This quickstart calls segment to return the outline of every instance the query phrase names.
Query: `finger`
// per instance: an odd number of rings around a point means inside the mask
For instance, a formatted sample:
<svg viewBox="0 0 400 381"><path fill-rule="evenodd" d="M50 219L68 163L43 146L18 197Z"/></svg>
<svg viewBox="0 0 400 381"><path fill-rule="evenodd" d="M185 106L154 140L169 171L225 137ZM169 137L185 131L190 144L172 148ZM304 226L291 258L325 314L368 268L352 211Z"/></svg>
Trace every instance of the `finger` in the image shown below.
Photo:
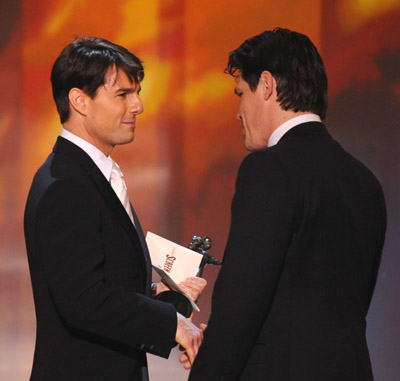
<svg viewBox="0 0 400 381"><path fill-rule="evenodd" d="M196 356L199 350L201 343L202 343L203 333L200 329L198 332L198 335L194 338L193 347L194 356L193 361Z"/></svg>
<svg viewBox="0 0 400 381"><path fill-rule="evenodd" d="M188 362L188 357L186 353L187 352L185 352L181 354L179 358L179 362L183 363Z"/></svg>
<svg viewBox="0 0 400 381"><path fill-rule="evenodd" d="M190 287L186 287L185 285L180 285L181 288L184 292L191 300L196 301L199 297L201 293L201 292Z"/></svg>
<svg viewBox="0 0 400 381"><path fill-rule="evenodd" d="M207 327L207 325L203 323L199 323L201 324L199 325L202 331L204 332Z"/></svg>
<svg viewBox="0 0 400 381"><path fill-rule="evenodd" d="M205 279L201 277L188 277L184 280L189 280L194 282L198 284L207 284L207 283L206 279Z"/></svg>
<svg viewBox="0 0 400 381"><path fill-rule="evenodd" d="M201 344L200 337L197 337L193 345L194 356L193 361L196 356L198 352L200 345Z"/></svg>
<svg viewBox="0 0 400 381"><path fill-rule="evenodd" d="M186 285L189 287L195 288L199 290L203 290L206 286L207 285L207 281L204 279L202 278L191 277L187 278L183 281L180 283Z"/></svg>
<svg viewBox="0 0 400 381"><path fill-rule="evenodd" d="M192 364L195 358L195 354L196 354L193 348L194 347L186 348L186 351L190 364Z"/></svg>
<svg viewBox="0 0 400 381"><path fill-rule="evenodd" d="M201 330L199 330L199 334L196 340L195 350L196 354L196 356L198 352L203 340L203 331Z"/></svg>
<svg viewBox="0 0 400 381"><path fill-rule="evenodd" d="M184 369L189 370L191 367L191 365L189 361L188 357L185 352L184 354L181 355L179 359L179 362L183 365Z"/></svg>
<svg viewBox="0 0 400 381"><path fill-rule="evenodd" d="M180 283L180 287L185 288L192 290L194 290L198 292L202 290L204 288L200 286L200 285L192 283L189 281L183 281Z"/></svg>
<svg viewBox="0 0 400 381"><path fill-rule="evenodd" d="M185 279L185 283L186 282L190 284L194 287L198 287L199 289L203 289L206 287L207 283L207 282L205 279L201 278L192 277L190 278Z"/></svg>

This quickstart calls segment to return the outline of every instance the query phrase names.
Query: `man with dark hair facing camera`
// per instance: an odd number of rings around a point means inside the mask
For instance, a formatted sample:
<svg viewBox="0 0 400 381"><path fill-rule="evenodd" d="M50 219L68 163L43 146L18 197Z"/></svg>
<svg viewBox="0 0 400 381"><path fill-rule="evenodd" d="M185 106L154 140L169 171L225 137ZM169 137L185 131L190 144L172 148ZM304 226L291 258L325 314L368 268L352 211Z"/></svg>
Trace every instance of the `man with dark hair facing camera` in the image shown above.
<svg viewBox="0 0 400 381"><path fill-rule="evenodd" d="M322 122L327 110L327 80L323 63L317 50L307 36L284 29L277 28L249 39L231 53L226 71L235 77L236 84L235 93L241 98L237 118L242 122L245 148L251 152L243 161L238 172L232 206L231 226L222 266L214 288L211 313L203 341L191 371L189 381L250 381L368 381L373 379L366 339L366 318L377 277L386 228L386 210L381 186L371 171L345 151L330 135ZM182 354L181 363L188 359Z"/></svg>
<svg viewBox="0 0 400 381"><path fill-rule="evenodd" d="M28 197L24 222L26 242L37 318L37 335L31 380L72 381L135 381L148 380L146 352L167 358L176 341L185 348L192 362L202 339L202 331L175 310L174 306L151 298L151 266L149 254L140 224L130 203L122 173L110 156L114 146L133 142L137 116L144 111L139 94L144 73L141 61L126 49L103 39L93 38L79 38L64 48L53 66L51 77L53 93L63 128L51 154L35 175ZM199 278L186 279L183 286L195 301L205 286L205 281ZM155 287L155 293L162 291L163 287Z"/></svg>

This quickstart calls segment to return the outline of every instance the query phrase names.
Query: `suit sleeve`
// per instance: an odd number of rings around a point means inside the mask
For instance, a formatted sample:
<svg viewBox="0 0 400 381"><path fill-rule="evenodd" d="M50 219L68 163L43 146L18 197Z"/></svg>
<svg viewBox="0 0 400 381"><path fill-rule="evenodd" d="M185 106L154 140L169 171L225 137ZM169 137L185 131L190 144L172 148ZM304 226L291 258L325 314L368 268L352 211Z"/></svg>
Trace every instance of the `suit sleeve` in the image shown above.
<svg viewBox="0 0 400 381"><path fill-rule="evenodd" d="M105 259L102 235L101 212L96 201L99 196L87 182L77 183L76 179L64 179L52 183L36 207L35 220L35 235L40 255L37 259L41 264L52 300L64 324L72 333L108 346L125 349L132 349L150 352L167 358L174 343L177 322L176 313L172 305L156 301L139 293L124 289L118 284L109 282L105 279L103 268Z"/></svg>
<svg viewBox="0 0 400 381"><path fill-rule="evenodd" d="M263 323L267 317L279 279L292 232L293 210L293 203L290 186L286 172L277 157L267 151L260 151L251 154L245 158L239 170L232 207L231 227L221 269L214 287L211 314L203 342L192 368L189 380L193 381L208 380L238 380Z"/></svg>

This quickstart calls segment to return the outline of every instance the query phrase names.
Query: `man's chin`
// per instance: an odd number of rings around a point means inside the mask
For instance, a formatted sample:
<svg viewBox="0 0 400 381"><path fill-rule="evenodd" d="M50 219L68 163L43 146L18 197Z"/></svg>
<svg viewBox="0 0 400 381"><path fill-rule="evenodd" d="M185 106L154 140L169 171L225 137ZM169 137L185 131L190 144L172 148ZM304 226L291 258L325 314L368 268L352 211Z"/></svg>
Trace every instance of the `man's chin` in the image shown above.
<svg viewBox="0 0 400 381"><path fill-rule="evenodd" d="M250 139L246 139L245 133L244 135L244 146L246 150L251 152L252 151L254 150L253 146L249 140Z"/></svg>
<svg viewBox="0 0 400 381"><path fill-rule="evenodd" d="M253 142L245 140L244 145L245 149L250 152L252 152L256 151L261 150L267 147L261 144L257 144Z"/></svg>
<svg viewBox="0 0 400 381"><path fill-rule="evenodd" d="M124 137L126 138L119 140L121 141L116 144L117 145L125 145L133 142L135 138L135 134L133 132L132 135L128 137Z"/></svg>

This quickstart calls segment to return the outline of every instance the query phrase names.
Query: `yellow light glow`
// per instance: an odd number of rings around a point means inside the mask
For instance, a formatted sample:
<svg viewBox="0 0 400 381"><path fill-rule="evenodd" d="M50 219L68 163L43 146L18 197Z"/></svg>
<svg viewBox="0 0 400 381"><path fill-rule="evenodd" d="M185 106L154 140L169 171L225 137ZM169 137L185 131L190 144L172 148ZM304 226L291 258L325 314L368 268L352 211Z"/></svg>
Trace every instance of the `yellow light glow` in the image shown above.
<svg viewBox="0 0 400 381"><path fill-rule="evenodd" d="M359 28L369 21L374 19L387 12L400 6L400 0L341 0L338 6L338 13L341 24L345 29L350 31Z"/></svg>
<svg viewBox="0 0 400 381"><path fill-rule="evenodd" d="M225 78L220 70L218 71L209 72L196 80L192 80L185 88L184 95L184 102L186 111L191 111L202 101L211 101L213 102L223 97L228 93L232 93L232 83Z"/></svg>
<svg viewBox="0 0 400 381"><path fill-rule="evenodd" d="M158 0L138 0L134 1L130 0L125 0L120 5L122 21L121 22L121 28L117 37L117 42L124 46L134 46L147 40L157 37L158 33L159 20L158 19Z"/></svg>
<svg viewBox="0 0 400 381"><path fill-rule="evenodd" d="M69 19L72 13L76 7L82 4L82 1L74 0L70 0L64 2L59 10L53 14L51 16L44 25L42 30L44 36L53 36L57 34L65 25Z"/></svg>
<svg viewBox="0 0 400 381"><path fill-rule="evenodd" d="M153 56L143 56L142 58L145 64L145 78L142 87L142 92L141 94L145 110L144 117L148 116L157 115L161 104L168 98L168 90L170 85L171 69L171 63L165 60L161 60Z"/></svg>
<svg viewBox="0 0 400 381"><path fill-rule="evenodd" d="M399 5L400 5L400 0L353 0L351 1L354 12L360 13L366 17L370 18L375 16L380 13L385 12Z"/></svg>

